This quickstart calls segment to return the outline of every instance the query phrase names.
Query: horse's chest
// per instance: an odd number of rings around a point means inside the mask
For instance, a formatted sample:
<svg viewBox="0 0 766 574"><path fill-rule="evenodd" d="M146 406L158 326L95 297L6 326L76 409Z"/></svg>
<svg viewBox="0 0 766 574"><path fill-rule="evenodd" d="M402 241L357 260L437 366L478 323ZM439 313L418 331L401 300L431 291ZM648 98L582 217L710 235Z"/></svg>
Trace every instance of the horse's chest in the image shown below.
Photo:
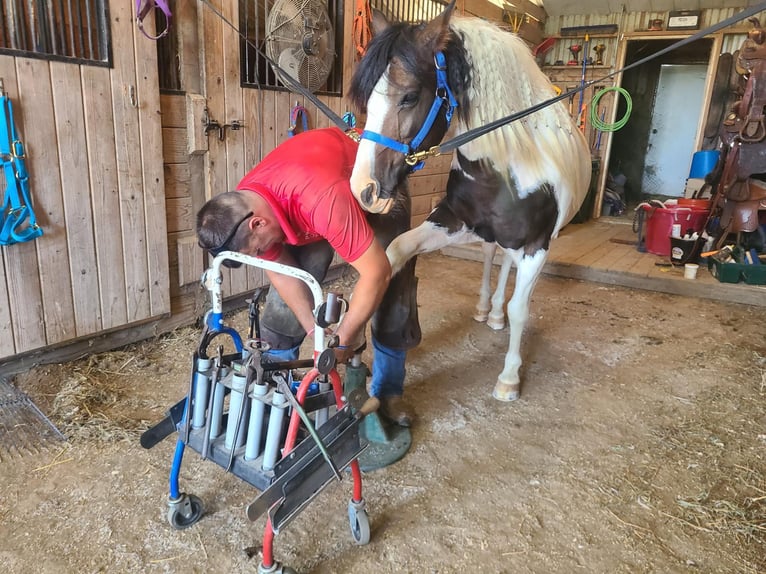
<svg viewBox="0 0 766 574"><path fill-rule="evenodd" d="M448 181L447 194L442 208L446 219L453 219L450 226L465 225L485 241L496 242L502 246L517 249L523 247L547 247L558 216L558 209L552 187L546 183L533 191L521 196L512 181L502 178L497 173L485 170L473 173L460 170L452 170Z"/></svg>

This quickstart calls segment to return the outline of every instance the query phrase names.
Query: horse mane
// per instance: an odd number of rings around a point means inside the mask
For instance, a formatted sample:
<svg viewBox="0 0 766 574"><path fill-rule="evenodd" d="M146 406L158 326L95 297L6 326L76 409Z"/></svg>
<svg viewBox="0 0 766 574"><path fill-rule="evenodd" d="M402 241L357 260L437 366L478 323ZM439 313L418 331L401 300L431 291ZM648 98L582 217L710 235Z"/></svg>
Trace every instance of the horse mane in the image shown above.
<svg viewBox="0 0 766 574"><path fill-rule="evenodd" d="M590 162L587 144L563 104L559 102L493 131L462 146L460 150L468 159L489 161L498 172L514 179L522 196L526 190L534 190L542 183L550 183L558 194L564 186L570 198L576 201L585 195L590 174ZM458 119L457 134L523 110L556 96L551 83L538 66L529 48L521 38L481 19L453 16L449 24L454 38L460 37L464 53L463 59L470 68L470 78L464 85L466 93L459 95L466 103ZM578 182L578 189L571 189L571 182ZM562 220L572 214L562 213ZM565 212L569 206L561 206Z"/></svg>
<svg viewBox="0 0 766 574"><path fill-rule="evenodd" d="M392 24L380 33L376 35L368 45L363 61L364 65L358 66L352 78L348 95L355 107L366 114L366 106L375 86L386 70L391 59L397 57L408 72L412 74L420 74L422 65L417 42L417 34L423 29L424 24L414 25L401 22Z"/></svg>

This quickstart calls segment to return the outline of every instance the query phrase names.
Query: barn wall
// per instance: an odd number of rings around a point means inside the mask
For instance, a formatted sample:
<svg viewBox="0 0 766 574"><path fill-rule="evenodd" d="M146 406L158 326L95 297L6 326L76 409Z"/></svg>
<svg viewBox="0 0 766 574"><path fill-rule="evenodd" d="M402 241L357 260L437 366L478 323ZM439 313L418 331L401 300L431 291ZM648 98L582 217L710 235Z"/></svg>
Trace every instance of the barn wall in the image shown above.
<svg viewBox="0 0 766 574"><path fill-rule="evenodd" d="M210 306L198 282L208 262L196 243L193 217L204 202L215 194L233 188L246 171L287 137L290 110L297 102L307 107L311 128L330 126L330 120L302 97L288 92L242 88L239 82L239 36L200 2L177 1L173 22L179 34L178 73L182 83L181 92L159 93L156 44L139 33L130 2L110 0L113 69L0 55L0 77L14 101L18 126L26 145L36 213L46 234L37 241L1 248L0 282L6 285L0 292L0 374L9 374L39 363L65 360L85 353L110 349L171 330L199 319ZM410 178L414 225L421 223L445 191L450 157L431 158L424 169ZM225 276L224 293L237 302L266 280L261 271L244 267ZM355 65L352 37L353 4L347 0L345 15L344 84L347 89ZM485 0L458 0L458 12L501 22L503 11ZM203 131L202 121L206 109L210 117L222 123L241 120L242 130L227 130L224 140ZM322 101L340 115L351 109L343 97L319 96ZM215 4L230 21L236 22L238 0L221 0ZM145 25L151 30L151 15Z"/></svg>
<svg viewBox="0 0 766 574"><path fill-rule="evenodd" d="M540 58L541 67L555 85L567 92L577 88L583 80L582 56L595 59L594 45L604 44L603 62L601 66L588 64L585 69L584 79L587 83L615 72L628 38L666 38L679 40L694 34L699 30L679 31L649 31L650 21L662 19L664 29L669 12L636 12L618 12L607 14L587 14L563 15L547 19L544 26L545 36L556 39L553 47ZM596 217L600 215L602 195L606 179L606 171L612 134L607 132L600 133L591 126L588 110L585 111L584 132L589 141L594 157L601 158L599 178L596 186L597 195L592 216ZM560 35L561 28L607 25L616 24L619 30L615 33L594 33L589 35L588 54L578 53L579 65L565 65L572 58L569 48L572 44L585 45L584 34L578 36ZM740 22L714 35L720 43L720 53L732 52L738 49L752 26L745 21ZM700 30L722 21L742 11L745 8L702 9L700 19ZM608 124L618 120L614 91L600 97L598 109ZM603 88L619 85L620 78L619 74L604 80L585 90L583 102L587 107L593 97ZM580 117L582 106L579 95L566 101L573 116ZM709 78L715 77L715 68L708 71ZM702 106L707 109L709 100Z"/></svg>
<svg viewBox="0 0 766 574"><path fill-rule="evenodd" d="M162 163L155 45L139 41L130 3L114 1L110 11L113 68L0 54L0 77L13 102L18 132L26 147L26 160L35 212L45 234L34 241L0 248L0 292L0 359L72 341L162 316L170 312L163 168Z"/></svg>

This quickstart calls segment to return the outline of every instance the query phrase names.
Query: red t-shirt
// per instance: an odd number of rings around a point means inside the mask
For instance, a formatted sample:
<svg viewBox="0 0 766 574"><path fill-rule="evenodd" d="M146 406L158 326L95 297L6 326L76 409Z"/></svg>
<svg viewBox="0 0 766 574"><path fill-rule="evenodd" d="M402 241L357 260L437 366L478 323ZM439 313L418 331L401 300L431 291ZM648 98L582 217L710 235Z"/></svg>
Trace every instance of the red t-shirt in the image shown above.
<svg viewBox="0 0 766 574"><path fill-rule="evenodd" d="M272 151L240 181L236 190L249 190L260 194L272 208L286 237L285 242L292 245L302 245L325 239L346 262L353 262L367 250L374 238L374 234L350 188L350 178L359 145L337 128L325 128L306 131L288 139ZM280 243L260 256L273 261L281 255L282 247Z"/></svg>

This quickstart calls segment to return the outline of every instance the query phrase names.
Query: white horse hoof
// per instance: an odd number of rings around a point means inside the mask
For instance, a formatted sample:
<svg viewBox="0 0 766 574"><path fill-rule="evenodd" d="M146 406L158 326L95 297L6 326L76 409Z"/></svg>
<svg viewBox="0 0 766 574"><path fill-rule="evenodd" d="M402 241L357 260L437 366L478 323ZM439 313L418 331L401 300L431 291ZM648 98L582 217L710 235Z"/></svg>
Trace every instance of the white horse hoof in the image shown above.
<svg viewBox="0 0 766 574"><path fill-rule="evenodd" d="M478 313L474 314L473 319L478 322L482 323L486 322L488 318L488 314L486 312L482 313L483 312L476 312Z"/></svg>
<svg viewBox="0 0 766 574"><path fill-rule="evenodd" d="M487 324L491 329L496 330L502 330L505 326L505 316L501 314L502 315L494 315L490 314L487 319Z"/></svg>
<svg viewBox="0 0 766 574"><path fill-rule="evenodd" d="M513 401L518 399L520 395L520 383L509 384L498 381L493 391L492 396L497 400L505 402Z"/></svg>

